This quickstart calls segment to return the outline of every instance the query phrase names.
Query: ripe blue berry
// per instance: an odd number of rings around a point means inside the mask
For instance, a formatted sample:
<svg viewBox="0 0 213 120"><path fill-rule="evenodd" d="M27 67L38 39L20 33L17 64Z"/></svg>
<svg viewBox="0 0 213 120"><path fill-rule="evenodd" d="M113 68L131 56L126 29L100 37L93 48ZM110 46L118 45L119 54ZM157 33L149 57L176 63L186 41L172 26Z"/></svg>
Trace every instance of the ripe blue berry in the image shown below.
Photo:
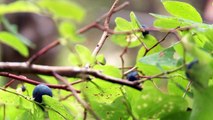
<svg viewBox="0 0 213 120"><path fill-rule="evenodd" d="M185 73L187 78L191 79L189 78L191 78L190 75L190 68L191 70L193 66L198 63L198 60L195 60L193 61L187 65L187 69Z"/></svg>
<svg viewBox="0 0 213 120"><path fill-rule="evenodd" d="M195 60L193 61L187 65L187 69L191 69L193 66L194 65L198 63L198 60Z"/></svg>
<svg viewBox="0 0 213 120"><path fill-rule="evenodd" d="M33 95L34 101L41 103L42 101L42 97L43 95L47 95L52 97L52 91L48 86L43 84L40 84L36 86L33 91Z"/></svg>
<svg viewBox="0 0 213 120"><path fill-rule="evenodd" d="M133 71L129 73L128 73L126 77L129 81L134 81L139 80L139 76L137 71Z"/></svg>

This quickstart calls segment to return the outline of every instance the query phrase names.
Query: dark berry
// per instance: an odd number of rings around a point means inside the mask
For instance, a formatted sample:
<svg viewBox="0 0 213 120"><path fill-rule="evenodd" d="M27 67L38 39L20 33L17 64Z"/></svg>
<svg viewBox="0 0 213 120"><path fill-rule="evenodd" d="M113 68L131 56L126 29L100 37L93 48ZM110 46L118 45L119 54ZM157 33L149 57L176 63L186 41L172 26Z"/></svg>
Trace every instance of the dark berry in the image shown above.
<svg viewBox="0 0 213 120"><path fill-rule="evenodd" d="M126 77L129 81L134 81L139 80L139 76L137 71L133 71L129 73L128 73Z"/></svg>
<svg viewBox="0 0 213 120"><path fill-rule="evenodd" d="M41 103L42 101L42 97L43 95L47 95L52 97L52 91L48 86L43 84L40 84L36 86L33 91L33 95L34 101Z"/></svg>
<svg viewBox="0 0 213 120"><path fill-rule="evenodd" d="M188 70L192 68L193 66L194 65L198 63L198 60L195 60L191 62L187 65L187 68Z"/></svg>
<svg viewBox="0 0 213 120"><path fill-rule="evenodd" d="M193 111L191 110L193 109L188 107L186 111Z"/></svg>
<svg viewBox="0 0 213 120"><path fill-rule="evenodd" d="M191 70L193 66L198 63L198 60L193 60L195 61L190 62L187 66L186 72L185 73L186 77L190 79L191 78L190 75L190 68Z"/></svg>
<svg viewBox="0 0 213 120"><path fill-rule="evenodd" d="M143 36L145 36L149 34L149 31L146 30L142 32ZM142 25L143 28L146 28L146 26Z"/></svg>
<svg viewBox="0 0 213 120"><path fill-rule="evenodd" d="M26 91L26 87L23 85L21 88L22 92L25 92Z"/></svg>

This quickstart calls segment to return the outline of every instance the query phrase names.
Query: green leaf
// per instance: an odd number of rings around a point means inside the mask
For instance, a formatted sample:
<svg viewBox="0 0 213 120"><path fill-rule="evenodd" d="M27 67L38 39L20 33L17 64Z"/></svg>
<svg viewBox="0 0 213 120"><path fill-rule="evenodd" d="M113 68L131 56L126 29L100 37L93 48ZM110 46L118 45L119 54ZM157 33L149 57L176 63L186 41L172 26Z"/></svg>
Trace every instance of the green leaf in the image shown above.
<svg viewBox="0 0 213 120"><path fill-rule="evenodd" d="M38 3L40 6L46 9L51 13L53 14L53 16L60 19L60 18L67 19L72 19L80 22L81 21L82 21L85 15L85 12L82 7L81 7L75 3L67 0L40 0Z"/></svg>
<svg viewBox="0 0 213 120"><path fill-rule="evenodd" d="M122 31L126 30L130 30L131 28L131 22L130 22L123 18L119 17L118 17L115 19L116 27L118 30L124 30Z"/></svg>
<svg viewBox="0 0 213 120"><path fill-rule="evenodd" d="M118 98L110 104L100 103L97 101L92 101L91 104L93 110L96 111L97 111L98 116L102 118L100 119L107 120L127 120L129 117L129 115L127 111L127 108L124 102L125 102L125 99L122 97L120 97Z"/></svg>
<svg viewBox="0 0 213 120"><path fill-rule="evenodd" d="M69 53L68 58L69 60L69 64L73 66L80 66L82 64L80 58L78 57L79 56L73 53Z"/></svg>
<svg viewBox="0 0 213 120"><path fill-rule="evenodd" d="M139 71L141 71L146 75L151 75L159 73L161 71L155 66L150 65L146 64L142 64L144 63L140 62L140 59L144 57L144 55L146 56L156 53L163 50L163 47L159 44L156 46L151 50L147 53L146 52L146 50L144 46L142 46L138 52L137 58L136 61L136 65ZM152 47L156 44L157 44L158 41L157 40L154 36L150 35L148 35L144 38L147 38L143 41L147 48L151 48ZM146 53L146 55L144 54Z"/></svg>
<svg viewBox="0 0 213 120"><path fill-rule="evenodd" d="M212 99L213 101L213 96L212 91L213 93L213 88L212 86L207 88L206 88L201 91L194 90L194 100L193 104L192 113L190 117L190 120L210 120L208 119L213 118L213 114L212 107L213 109L213 104Z"/></svg>
<svg viewBox="0 0 213 120"><path fill-rule="evenodd" d="M58 81L55 77L43 75L38 75L38 77L45 81L47 83L54 84L58 84Z"/></svg>
<svg viewBox="0 0 213 120"><path fill-rule="evenodd" d="M18 105L19 105L19 99L20 97L16 95L10 93L0 90L0 95L1 93L0 99L0 103L2 103L8 105L15 105L13 106ZM14 89L13 91L15 92Z"/></svg>
<svg viewBox="0 0 213 120"><path fill-rule="evenodd" d="M199 28L209 28L209 25L207 24L194 21L184 18L178 17L168 16L162 15L151 13L149 14L153 16L156 18L157 18L154 22L154 26L158 27L167 28L165 29L172 28L176 28L180 26L180 27L193 25L194 26L199 26ZM168 24L165 24L166 23Z"/></svg>
<svg viewBox="0 0 213 120"><path fill-rule="evenodd" d="M192 61L194 58L189 54L184 51L184 47L183 47L182 43L178 42L176 44L175 43L173 47L178 55L179 56L182 58L185 58L186 62Z"/></svg>
<svg viewBox="0 0 213 120"><path fill-rule="evenodd" d="M89 63L90 65L94 64L95 59L92 55L91 51L86 47L82 45L78 44L75 46L75 49L80 59L80 63L81 61L82 65L85 65Z"/></svg>
<svg viewBox="0 0 213 120"><path fill-rule="evenodd" d="M168 82L168 87L167 87L168 89L168 93L172 95L177 95L182 96L184 94L185 90L185 88L186 88L189 81L186 79L185 75L185 71L178 71L174 73L168 75L168 77L170 77L169 81ZM182 86L183 89L184 87L184 91L177 86L177 84L181 86Z"/></svg>
<svg viewBox="0 0 213 120"><path fill-rule="evenodd" d="M11 47L17 51L22 55L25 57L27 57L29 54L27 47L15 36L13 34L6 32L0 32L0 42L1 42Z"/></svg>
<svg viewBox="0 0 213 120"><path fill-rule="evenodd" d="M103 54L98 54L96 57L96 61L102 65L105 65L106 64L106 60Z"/></svg>
<svg viewBox="0 0 213 120"><path fill-rule="evenodd" d="M145 39L143 41L147 48L151 48L152 47L156 44L158 43L158 41L154 36L150 35L146 35ZM159 44L157 45L152 49L150 50L149 51L146 55L149 55L160 51L163 50L163 47ZM137 57L137 61L139 61L145 54L145 48L146 47L142 46L139 51Z"/></svg>
<svg viewBox="0 0 213 120"><path fill-rule="evenodd" d="M196 36L196 38L193 37L193 38L195 41L196 45L202 48L209 53L213 54L213 34L212 36L213 32L213 28L210 26L209 28L203 29L199 30L201 29L197 29L200 31L194 31L197 33L193 36Z"/></svg>
<svg viewBox="0 0 213 120"><path fill-rule="evenodd" d="M113 77L120 78L122 77L121 72L117 67L110 65L103 65L105 66L101 65L97 65L93 67L95 68L93 69L99 70L104 74L108 75Z"/></svg>
<svg viewBox="0 0 213 120"><path fill-rule="evenodd" d="M154 26L164 28L176 28L180 26L186 26L189 24L183 24L185 23L178 20L179 19L171 18L160 18L162 19L158 19L154 21Z"/></svg>
<svg viewBox="0 0 213 120"><path fill-rule="evenodd" d="M73 120L73 116L72 115L64 106L65 105L63 105L58 101L46 95L45 95L43 96L42 97L43 103L50 108L48 111L53 111L48 114L51 115L52 115L52 112L55 112L55 114L59 114L57 116L58 119L59 117L60 116L65 119L68 120Z"/></svg>
<svg viewBox="0 0 213 120"><path fill-rule="evenodd" d="M26 111L23 109L21 109L16 106L6 105L4 110L3 108L3 104L0 108L0 112L3 113L5 109L5 114L6 113L4 117L4 114L0 114L0 118L4 118L5 116L5 119L10 120L26 120L24 119L17 119L21 113L22 115L22 113ZM27 116L25 117L30 119L32 117Z"/></svg>
<svg viewBox="0 0 213 120"><path fill-rule="evenodd" d="M145 82L143 91L142 92L138 94L138 92L134 93L134 91L133 91L130 93L129 94L127 90L127 94L129 100L129 95L132 96L132 94L135 95L134 99L131 99L130 102L134 115L141 119L143 118L152 119L160 118L177 112L185 111L187 107L187 103L183 98L179 96L167 95L162 93L156 89L150 86L150 82Z"/></svg>
<svg viewBox="0 0 213 120"><path fill-rule="evenodd" d="M171 47L172 48L168 48L160 52L147 56L141 58L140 61L141 62L145 64L153 65L168 66L176 66L178 61L177 57L176 59L175 56L175 50Z"/></svg>
<svg viewBox="0 0 213 120"><path fill-rule="evenodd" d="M133 32L132 34L128 34L128 35L123 34L119 35L118 33L116 36L116 34L112 36L112 41L116 44L123 47L130 47L128 48L135 47L141 45L141 42L139 41L142 41L144 37L143 38L142 32ZM128 21L122 18L118 17L115 20L116 26L114 30L118 32L127 31L129 31L141 28L141 26L138 20L137 19L137 18L133 12L131 12L130 15L131 22Z"/></svg>
<svg viewBox="0 0 213 120"><path fill-rule="evenodd" d="M32 111L32 119L35 120L42 120L46 119L44 118L45 116L44 112L41 108L41 106L39 106L36 104L34 104Z"/></svg>
<svg viewBox="0 0 213 120"><path fill-rule="evenodd" d="M172 15L176 17L178 17L190 20L197 22L200 22L201 24L202 20L202 19L200 15L194 7L189 4L184 2L174 1L167 1L163 2L163 4L166 10Z"/></svg>
<svg viewBox="0 0 213 120"><path fill-rule="evenodd" d="M62 116L51 110L48 110L48 115L50 120L66 120L66 119L62 117Z"/></svg>
<svg viewBox="0 0 213 120"><path fill-rule="evenodd" d="M13 2L7 5L5 4L1 4L0 7L0 15L8 14L12 13L23 12L28 12L39 13L40 11L40 10L36 5L31 2L25 1L16 1L14 2Z"/></svg>
<svg viewBox="0 0 213 120"><path fill-rule="evenodd" d="M26 110L26 111L18 115L17 116L15 120L33 120L33 116L31 115L33 115L30 111ZM19 110L19 112L20 112L20 111Z"/></svg>
<svg viewBox="0 0 213 120"><path fill-rule="evenodd" d="M75 24L73 24L69 22L61 22L59 26L59 31L62 36L66 39L68 39L73 42L83 42L85 39L81 36L76 33L77 30L76 29L74 25Z"/></svg>
<svg viewBox="0 0 213 120"><path fill-rule="evenodd" d="M188 111L184 112L182 111L180 112L175 112L166 116L165 116L160 119L165 120L189 120L190 118L190 116L191 112L186 112Z"/></svg>
<svg viewBox="0 0 213 120"><path fill-rule="evenodd" d="M135 12L131 12L130 15L130 19L132 24L132 28L142 28L142 26L139 21L137 17L134 13Z"/></svg>
<svg viewBox="0 0 213 120"><path fill-rule="evenodd" d="M31 41L22 35L18 33L17 26L10 23L6 18L2 16L1 19L2 23L7 31L13 34L26 45L32 48L35 48L35 44Z"/></svg>
<svg viewBox="0 0 213 120"><path fill-rule="evenodd" d="M110 103L116 99L118 97L122 95L120 88L121 86L117 84L112 83L95 78L93 79L87 83L86 83L85 87L83 91L86 96L90 99L88 100L97 101L101 103ZM103 74L118 78L120 78L122 77L121 72L119 69L113 66L107 65L103 66L99 65L97 65L93 67L96 70L100 70Z"/></svg>
<svg viewBox="0 0 213 120"><path fill-rule="evenodd" d="M182 38L182 40L183 44L187 52L192 55L192 56L198 60L198 64L193 65L192 68L186 71L190 77L189 79L192 80L194 84L192 85L198 89L200 87L207 87L209 79L213 77L213 58L210 54L203 50L199 48L193 44L192 39L192 38L189 33ZM199 74L202 73L204 74Z"/></svg>

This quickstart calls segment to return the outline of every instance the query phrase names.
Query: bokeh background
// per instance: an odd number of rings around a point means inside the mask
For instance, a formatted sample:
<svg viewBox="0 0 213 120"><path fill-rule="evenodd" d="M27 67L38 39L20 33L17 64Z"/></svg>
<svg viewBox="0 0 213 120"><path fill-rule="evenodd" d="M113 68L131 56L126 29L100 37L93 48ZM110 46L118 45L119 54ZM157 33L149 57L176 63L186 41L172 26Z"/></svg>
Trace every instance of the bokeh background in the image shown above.
<svg viewBox="0 0 213 120"><path fill-rule="evenodd" d="M58 39L58 32L54 23L51 19L44 16L34 14L30 13L20 13L16 14L11 14L6 16L12 24L16 24L19 32L21 34L36 44L36 49L30 49L30 53L31 55L37 51L45 46L52 41ZM159 14L168 15L168 14L163 7L160 0L120 0L120 3L127 1L129 1L130 5L126 7L121 11L114 14L110 22L110 27L114 29L114 19L119 16L124 18L129 19L129 12L134 11L141 22L142 23L147 26L152 26L154 19L149 13L155 13ZM107 12L115 0L72 0L84 8L86 12L86 15L84 21L80 23L76 23L77 28L79 29L84 26L96 20L100 16ZM60 46L50 51L39 59L36 63L50 65L65 65L68 63L66 58L69 50ZM178 0L183 1L189 3L195 7L203 17L205 23L213 23L213 11L212 0ZM120 66L121 62L120 57L119 57L123 50L124 49L114 44L110 41L109 37L106 43L100 52L104 54L106 58L107 63L110 64ZM1 45L0 49L1 57L1 61L14 61L18 62L27 60L27 58L23 58L15 51L5 45ZM92 51L95 47L101 36L102 31L96 29L92 29L83 34L86 39L85 45ZM133 66L135 62L135 58L137 54L138 48L130 48L127 53L124 57L126 66ZM0 4L13 2L15 0L0 0ZM154 33L150 33L155 35L159 39L165 34ZM166 41L169 42L169 40Z"/></svg>

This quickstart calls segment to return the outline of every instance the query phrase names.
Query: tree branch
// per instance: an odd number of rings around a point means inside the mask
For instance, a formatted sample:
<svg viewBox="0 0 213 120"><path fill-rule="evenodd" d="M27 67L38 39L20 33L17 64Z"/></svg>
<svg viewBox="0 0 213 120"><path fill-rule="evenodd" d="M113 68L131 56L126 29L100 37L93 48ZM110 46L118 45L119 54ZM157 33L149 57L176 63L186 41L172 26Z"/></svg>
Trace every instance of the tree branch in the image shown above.
<svg viewBox="0 0 213 120"><path fill-rule="evenodd" d="M70 77L74 77L85 78L85 76L88 77L90 77L86 75L90 75L92 76L109 82L116 83L121 85L125 85L139 90L143 89L139 86L137 81L133 82L125 80L119 78L115 78L110 76L107 76L103 74L99 71L91 69L81 68L77 67L59 66L53 66L37 65L33 64L30 66L29 66L24 62L0 62L0 72L9 72L22 73L41 74L46 75L53 76L53 70L62 76ZM35 82L31 82L34 84L38 84L38 82L36 80ZM4 76L3 74L2 76Z"/></svg>

